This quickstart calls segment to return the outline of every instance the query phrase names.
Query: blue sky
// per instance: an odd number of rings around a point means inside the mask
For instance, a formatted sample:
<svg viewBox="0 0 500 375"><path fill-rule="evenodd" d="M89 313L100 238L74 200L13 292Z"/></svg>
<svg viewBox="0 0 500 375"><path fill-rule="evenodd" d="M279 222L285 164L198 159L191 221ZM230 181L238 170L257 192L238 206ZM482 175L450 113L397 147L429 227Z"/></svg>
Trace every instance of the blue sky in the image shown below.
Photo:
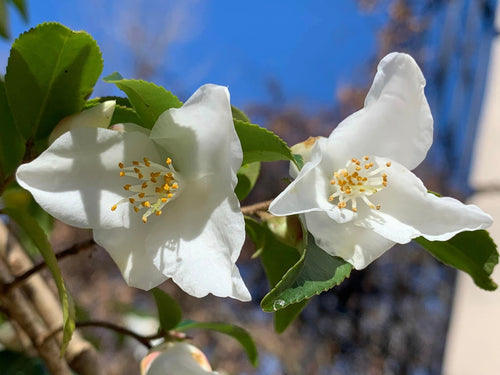
<svg viewBox="0 0 500 375"><path fill-rule="evenodd" d="M286 104L302 103L308 110L333 105L338 88L353 82L365 83L372 79L363 68L375 52L377 31L385 20L385 15L379 13L369 14L361 12L354 0L276 1L256 0L249 3L229 1L194 1L124 0L119 2L92 0L59 1L55 0L34 1L28 0L29 24L23 23L15 13L11 11L11 29L14 36L44 21L56 21L76 30L86 30L96 39L102 50L105 63L103 75L118 71L127 78L136 78L130 39L140 40L134 47L156 66L155 73L149 79L170 89L184 99L203 83L211 82L229 86L234 104L241 106L250 103L267 102L271 99L267 86L270 79L280 84ZM11 41L0 43L0 66L4 71ZM99 83L96 88L95 95L117 94L109 84ZM155 38L160 40L157 45L152 42Z"/></svg>

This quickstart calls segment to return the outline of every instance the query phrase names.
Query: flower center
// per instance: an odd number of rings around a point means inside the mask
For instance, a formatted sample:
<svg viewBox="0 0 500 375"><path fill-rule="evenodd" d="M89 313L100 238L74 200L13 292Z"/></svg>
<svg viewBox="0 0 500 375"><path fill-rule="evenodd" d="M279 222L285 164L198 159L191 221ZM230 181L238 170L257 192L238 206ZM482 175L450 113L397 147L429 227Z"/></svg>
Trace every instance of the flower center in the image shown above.
<svg viewBox="0 0 500 375"><path fill-rule="evenodd" d="M381 205L375 205L367 198L376 193L387 186L387 175L382 171L391 166L391 162L388 162L383 166L374 167L374 163L370 161L369 156L364 156L362 162L354 157L346 163L345 168L340 169L333 174L333 178L330 182L335 192L329 196L328 200L333 203L338 197L337 208L346 208L348 202L351 201L351 208L353 212L357 212L357 199L361 199L368 207L379 210Z"/></svg>
<svg viewBox="0 0 500 375"><path fill-rule="evenodd" d="M146 209L142 216L142 221L146 223L150 215L154 213L157 217L162 214L162 208L179 194L179 187L180 179L172 164L172 159L166 158L166 166L151 162L148 158L144 157L142 162L136 161L132 161L132 165L126 167L123 163L119 163L120 173L121 177L127 176L135 178L140 181L137 185L127 184L123 186L124 189L133 193L130 197L122 199L111 207L111 211L115 211L118 205L124 203L128 202L132 205L135 212Z"/></svg>

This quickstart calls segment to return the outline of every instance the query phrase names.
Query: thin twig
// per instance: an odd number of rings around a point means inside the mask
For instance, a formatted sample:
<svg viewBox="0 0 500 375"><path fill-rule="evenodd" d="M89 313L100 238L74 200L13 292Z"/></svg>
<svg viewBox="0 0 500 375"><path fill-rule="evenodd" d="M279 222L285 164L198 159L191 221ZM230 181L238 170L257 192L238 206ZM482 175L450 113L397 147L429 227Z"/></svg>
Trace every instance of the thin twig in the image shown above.
<svg viewBox="0 0 500 375"><path fill-rule="evenodd" d="M132 337L145 346L150 350L152 346L150 342L152 340L160 338L165 337L165 332L159 332L153 335L145 336L138 334L128 329L114 324L109 322L103 321L83 321L74 323L76 328L91 327L96 327L105 328L116 332L120 334ZM48 334L39 341L43 342L49 340L63 330L63 327L61 326Z"/></svg>
<svg viewBox="0 0 500 375"><path fill-rule="evenodd" d="M258 212L267 211L272 200L267 200L269 201L265 201L246 206L241 207L241 212L245 215L256 215Z"/></svg>
<svg viewBox="0 0 500 375"><path fill-rule="evenodd" d="M7 293L11 289L21 284L30 277L40 271L46 267L46 262L41 262L28 270L22 274L16 277L9 283L4 284L1 288L1 293ZM74 245L69 248L62 251L56 254L56 259L59 260L68 256L76 254L81 251L86 250L93 247L95 243L93 239L88 240Z"/></svg>

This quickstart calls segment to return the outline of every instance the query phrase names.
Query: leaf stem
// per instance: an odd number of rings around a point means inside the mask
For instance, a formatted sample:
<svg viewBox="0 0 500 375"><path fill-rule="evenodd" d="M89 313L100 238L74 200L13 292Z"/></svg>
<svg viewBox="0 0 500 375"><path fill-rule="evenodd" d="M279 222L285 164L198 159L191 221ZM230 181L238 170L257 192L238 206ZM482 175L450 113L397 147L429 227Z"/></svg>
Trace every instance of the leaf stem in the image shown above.
<svg viewBox="0 0 500 375"><path fill-rule="evenodd" d="M255 215L260 212L264 211L264 212L268 210L270 204L271 204L272 200L267 200L250 205L241 207L241 212L245 215Z"/></svg>

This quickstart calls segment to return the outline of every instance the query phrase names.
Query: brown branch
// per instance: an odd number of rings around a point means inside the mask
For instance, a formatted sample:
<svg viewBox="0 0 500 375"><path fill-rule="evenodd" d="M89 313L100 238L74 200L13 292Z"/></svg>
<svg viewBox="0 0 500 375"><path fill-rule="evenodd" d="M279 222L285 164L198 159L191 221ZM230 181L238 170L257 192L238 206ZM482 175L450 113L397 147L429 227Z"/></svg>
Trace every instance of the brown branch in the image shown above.
<svg viewBox="0 0 500 375"><path fill-rule="evenodd" d="M156 339L164 337L169 335L161 331L154 335L144 336L136 333L128 329L114 324L109 322L103 321L82 321L75 323L76 328L91 327L97 327L104 328L115 331L120 334L132 337L145 346L149 349L152 347L150 341ZM44 342L49 340L63 330L63 326L57 328L48 334L39 341Z"/></svg>
<svg viewBox="0 0 500 375"><path fill-rule="evenodd" d="M268 210L270 203L271 205L272 200L267 200L269 201L265 201L246 206L241 207L241 212L245 215L255 215L259 213L260 212L265 212Z"/></svg>
<svg viewBox="0 0 500 375"><path fill-rule="evenodd" d="M46 267L46 262L42 262L29 269L21 275L17 276L9 283L4 284L1 288L1 293L7 293L11 289L22 284L26 280L33 275L37 273ZM62 251L56 254L56 259L59 260L71 255L75 255L81 251L86 250L93 247L95 243L93 239L88 240L74 245L69 248Z"/></svg>

